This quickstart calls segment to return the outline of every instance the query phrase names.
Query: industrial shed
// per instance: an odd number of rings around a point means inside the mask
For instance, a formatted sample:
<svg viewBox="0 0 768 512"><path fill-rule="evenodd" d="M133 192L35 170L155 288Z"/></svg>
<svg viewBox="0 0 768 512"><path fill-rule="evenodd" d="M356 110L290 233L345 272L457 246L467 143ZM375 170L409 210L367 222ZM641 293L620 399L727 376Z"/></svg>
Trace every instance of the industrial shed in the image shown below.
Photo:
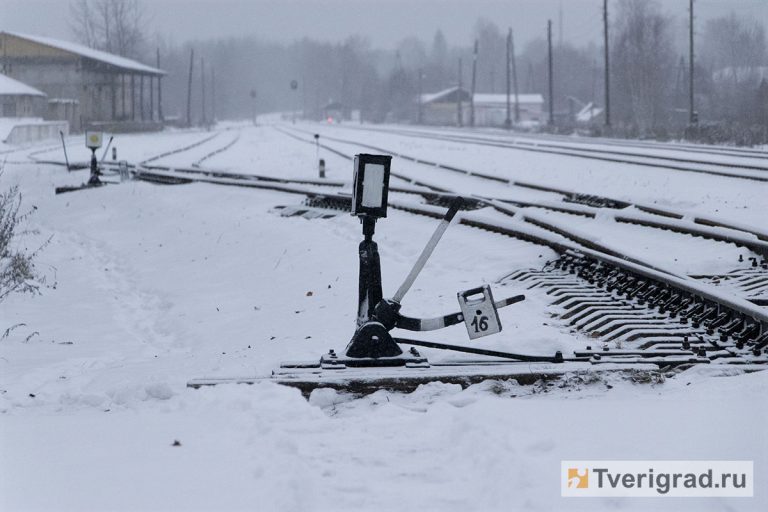
<svg viewBox="0 0 768 512"><path fill-rule="evenodd" d="M43 117L46 109L46 94L19 81L13 79L0 73L0 117L9 118L20 118Z"/></svg>
<svg viewBox="0 0 768 512"><path fill-rule="evenodd" d="M458 125L458 104L461 100L463 124L469 124L471 106L474 102L475 126L503 126L507 114L506 110L507 98L506 94L495 94L477 93L473 96L463 88L451 87L435 93L421 95L421 105L424 124L443 125ZM518 94L517 98L519 102L520 122L527 123L539 123L543 120L542 116L544 101L542 94ZM514 93L510 97L511 115L514 120L515 97Z"/></svg>
<svg viewBox="0 0 768 512"><path fill-rule="evenodd" d="M47 94L50 102L47 117L70 116L67 120L74 131L79 131L89 126L98 126L111 131L133 131L157 129L161 128L161 81L164 71L136 61L74 43L41 36L21 34L14 32L0 32L0 61L3 73L15 79L30 85Z"/></svg>

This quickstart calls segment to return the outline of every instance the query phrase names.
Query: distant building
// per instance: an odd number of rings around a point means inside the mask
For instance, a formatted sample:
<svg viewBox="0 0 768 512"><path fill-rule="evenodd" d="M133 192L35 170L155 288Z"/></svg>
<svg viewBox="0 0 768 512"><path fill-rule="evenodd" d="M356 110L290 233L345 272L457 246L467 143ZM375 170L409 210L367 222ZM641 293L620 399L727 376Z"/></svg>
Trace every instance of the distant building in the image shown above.
<svg viewBox="0 0 768 512"><path fill-rule="evenodd" d="M164 71L140 63L136 61L66 41L11 32L0 32L0 69L4 74L30 85L48 95L49 106L46 113L46 118L67 120L74 131L79 131L89 126L99 125L111 131L126 131L159 128L159 88Z"/></svg>
<svg viewBox="0 0 768 512"><path fill-rule="evenodd" d="M0 117L9 118L22 118L43 117L46 111L46 104L47 98L45 93L0 73Z"/></svg>
<svg viewBox="0 0 768 512"><path fill-rule="evenodd" d="M345 105L337 101L331 101L325 105L322 110L323 114L323 119L329 122L339 122L350 119L349 110Z"/></svg>
<svg viewBox="0 0 768 512"><path fill-rule="evenodd" d="M462 121L465 125L469 123L471 106L470 93L462 88L452 87L436 93L422 94L421 99L422 119L424 124L441 125L458 125L458 102L462 103ZM496 94L476 93L474 96L475 126L503 126L507 117L507 94ZM542 94L518 94L520 122L529 124L542 122L544 100ZM510 97L510 116L513 122L515 113L515 97L513 93Z"/></svg>
<svg viewBox="0 0 768 512"><path fill-rule="evenodd" d="M68 134L68 123L64 121L44 121L43 116L47 111L46 107L47 97L43 92L4 75L0 73L0 142L15 144L22 144L57 137L61 133Z"/></svg>

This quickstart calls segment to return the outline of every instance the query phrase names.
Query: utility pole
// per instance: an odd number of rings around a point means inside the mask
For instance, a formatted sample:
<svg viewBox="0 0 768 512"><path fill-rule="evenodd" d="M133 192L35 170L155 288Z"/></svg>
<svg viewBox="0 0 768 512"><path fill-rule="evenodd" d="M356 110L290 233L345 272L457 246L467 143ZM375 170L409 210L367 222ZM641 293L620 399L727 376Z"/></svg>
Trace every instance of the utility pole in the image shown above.
<svg viewBox="0 0 768 512"><path fill-rule="evenodd" d="M462 98L461 96L463 84L462 77L462 59L463 58L459 57L458 62L458 78L457 101L457 123L459 127L463 127L463 111Z"/></svg>
<svg viewBox="0 0 768 512"><path fill-rule="evenodd" d="M188 128L191 125L191 105L192 83L193 75L194 53L194 49L191 49L188 79L187 102L187 119L186 119Z"/></svg>
<svg viewBox="0 0 768 512"><path fill-rule="evenodd" d="M511 129L511 111L510 90L511 86L510 67L511 51L512 29L509 27L506 42L506 117L504 125L507 130Z"/></svg>
<svg viewBox="0 0 768 512"><path fill-rule="evenodd" d="M201 57L200 61L201 71L201 123L203 126L207 126L206 109L206 102L205 71L204 59Z"/></svg>
<svg viewBox="0 0 768 512"><path fill-rule="evenodd" d="M553 64L552 41L552 21L548 19L548 28L547 32L548 44L548 80L549 102L549 117L548 124L553 127L554 123L554 110L553 77Z"/></svg>
<svg viewBox="0 0 768 512"><path fill-rule="evenodd" d="M159 121L162 123L164 120L162 106L162 75L158 75L158 111ZM156 65L159 70L160 68L160 52L159 47L157 47L156 58Z"/></svg>
<svg viewBox="0 0 768 512"><path fill-rule="evenodd" d="M216 123L216 89L215 72L215 68L211 67L211 105L212 115L211 119L212 123Z"/></svg>
<svg viewBox="0 0 768 512"><path fill-rule="evenodd" d="M605 124L606 128L610 128L611 124L610 93L610 76L609 53L609 43L608 20L608 0L604 0L603 10L604 30L604 62L605 74L604 78L605 94Z"/></svg>
<svg viewBox="0 0 768 512"><path fill-rule="evenodd" d="M470 101L470 126L475 127L475 110L474 99L476 87L477 58L478 54L478 41L479 40L475 39L474 46L473 58L472 73L471 92Z"/></svg>
<svg viewBox="0 0 768 512"><path fill-rule="evenodd" d="M693 125L697 124L698 119L694 107L694 0L690 0L689 19L689 123Z"/></svg>
<svg viewBox="0 0 768 512"><path fill-rule="evenodd" d="M518 84L516 68L516 62L514 40L513 35L511 27L509 31L510 51L512 62L512 73L515 101L515 112L514 117L515 123L520 123L519 93L518 95Z"/></svg>
<svg viewBox="0 0 768 512"><path fill-rule="evenodd" d="M423 92L423 69L419 67L418 72L418 117L417 121L418 125L423 123L423 98L422 100Z"/></svg>

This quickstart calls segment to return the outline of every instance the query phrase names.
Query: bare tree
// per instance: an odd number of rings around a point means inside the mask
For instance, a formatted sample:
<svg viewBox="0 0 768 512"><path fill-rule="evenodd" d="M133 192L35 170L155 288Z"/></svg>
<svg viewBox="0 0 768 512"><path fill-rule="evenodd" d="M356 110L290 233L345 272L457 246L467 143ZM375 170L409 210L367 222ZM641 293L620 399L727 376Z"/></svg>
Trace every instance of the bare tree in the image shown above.
<svg viewBox="0 0 768 512"><path fill-rule="evenodd" d="M737 18L733 12L730 16L713 19L706 23L702 40L702 61L710 71L712 85L711 89L712 101L710 118L751 123L760 123L762 118L760 99L758 89L764 76L767 55L765 30L760 21Z"/></svg>
<svg viewBox="0 0 768 512"><path fill-rule="evenodd" d="M640 133L645 133L657 126L666 124L669 105L669 84L674 58L670 20L661 11L657 3L649 0L622 0L618 10L614 44L613 68L612 72L616 79L617 103L624 118L636 125Z"/></svg>
<svg viewBox="0 0 768 512"><path fill-rule="evenodd" d="M702 58L714 72L721 71L725 68L752 68L766 64L766 41L765 28L759 20L742 20L731 12L730 16L717 18L707 21L702 38Z"/></svg>
<svg viewBox="0 0 768 512"><path fill-rule="evenodd" d="M102 50L132 58L137 58L141 55L146 38L146 27L147 17L144 5L140 0L72 0L70 7L70 20L71 28L77 38L84 44L96 49Z"/></svg>

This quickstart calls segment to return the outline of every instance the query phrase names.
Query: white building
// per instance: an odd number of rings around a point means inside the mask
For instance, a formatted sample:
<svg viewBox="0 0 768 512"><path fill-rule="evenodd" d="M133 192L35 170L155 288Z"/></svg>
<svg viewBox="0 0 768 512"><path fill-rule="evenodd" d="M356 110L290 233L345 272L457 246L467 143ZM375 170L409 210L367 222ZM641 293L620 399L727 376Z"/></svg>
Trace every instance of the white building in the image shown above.
<svg viewBox="0 0 768 512"><path fill-rule="evenodd" d="M46 94L28 85L0 73L0 142L12 144L20 144L57 137L60 131L66 135L68 131L68 123L64 121L44 121L42 117L46 113L47 101Z"/></svg>
<svg viewBox="0 0 768 512"><path fill-rule="evenodd" d="M459 124L459 114L458 103L461 102L461 124L467 125L470 123L472 104L474 104L475 126L503 126L507 117L507 94L496 94L476 93L470 103L470 93L462 88L452 87L435 93L421 95L422 122L426 124L441 125L454 125ZM540 123L544 121L543 111L544 99L541 94L518 94L520 123ZM514 94L510 94L510 118L514 123L516 98Z"/></svg>

